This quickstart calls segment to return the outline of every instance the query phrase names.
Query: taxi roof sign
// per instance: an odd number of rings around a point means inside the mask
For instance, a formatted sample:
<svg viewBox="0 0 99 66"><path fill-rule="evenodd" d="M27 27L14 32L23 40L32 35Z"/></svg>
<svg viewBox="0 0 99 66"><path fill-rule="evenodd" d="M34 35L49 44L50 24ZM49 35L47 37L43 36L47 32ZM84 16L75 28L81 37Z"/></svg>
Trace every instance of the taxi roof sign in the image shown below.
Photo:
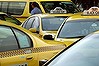
<svg viewBox="0 0 99 66"><path fill-rule="evenodd" d="M50 11L50 13L67 13L67 11L62 9L61 7L56 7L55 9Z"/></svg>
<svg viewBox="0 0 99 66"><path fill-rule="evenodd" d="M89 10L84 10L83 15L99 15L99 8L94 6L94 7L89 8Z"/></svg>

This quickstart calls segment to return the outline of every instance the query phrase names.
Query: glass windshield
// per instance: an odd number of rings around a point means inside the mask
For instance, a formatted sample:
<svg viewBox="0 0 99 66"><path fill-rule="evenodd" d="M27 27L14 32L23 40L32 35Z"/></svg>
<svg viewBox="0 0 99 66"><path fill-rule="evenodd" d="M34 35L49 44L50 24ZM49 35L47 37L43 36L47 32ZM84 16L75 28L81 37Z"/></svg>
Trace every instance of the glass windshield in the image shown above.
<svg viewBox="0 0 99 66"><path fill-rule="evenodd" d="M99 30L99 19L80 19L78 20L74 20L65 22L65 23L61 30L60 31L59 36L58 34L58 38L77 38L78 37L79 38L85 36L90 33L95 31Z"/></svg>
<svg viewBox="0 0 99 66"><path fill-rule="evenodd" d="M71 47L70 48L66 50L58 56L52 61L50 61L52 62L47 65L50 66L99 66L99 34L94 34L90 36L88 36L86 37Z"/></svg>
<svg viewBox="0 0 99 66"><path fill-rule="evenodd" d="M76 6L71 2L65 1L61 2L63 1L49 1L51 2L47 1L43 1L45 2L41 2L42 5L46 13L50 13L50 11L55 9L57 7L61 7L62 9L67 11L67 13L76 13L80 11L76 8Z"/></svg>
<svg viewBox="0 0 99 66"><path fill-rule="evenodd" d="M45 18L42 18L42 29L45 31L57 31L59 27L65 19L67 17L49 17Z"/></svg>

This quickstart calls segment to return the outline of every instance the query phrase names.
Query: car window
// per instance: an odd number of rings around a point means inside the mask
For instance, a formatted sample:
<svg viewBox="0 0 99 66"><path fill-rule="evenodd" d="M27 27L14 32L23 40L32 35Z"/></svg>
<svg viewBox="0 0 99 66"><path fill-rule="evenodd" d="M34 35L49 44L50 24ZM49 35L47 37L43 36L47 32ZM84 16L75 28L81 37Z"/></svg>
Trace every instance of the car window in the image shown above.
<svg viewBox="0 0 99 66"><path fill-rule="evenodd" d="M30 18L24 22L25 23L21 26L27 29L30 29L32 26L34 20L33 16L32 18Z"/></svg>
<svg viewBox="0 0 99 66"><path fill-rule="evenodd" d="M11 50L18 49L18 45L15 37L12 31L9 27L1 26L0 27L0 51L6 51Z"/></svg>
<svg viewBox="0 0 99 66"><path fill-rule="evenodd" d="M56 7L60 7L65 10L68 12L66 13L75 13L80 11L76 8L76 7L72 2L68 2L67 0L67 2L65 1L61 2L63 1L43 1L45 2L41 2L42 6L43 6L46 13L50 13L50 11L55 9Z"/></svg>
<svg viewBox="0 0 99 66"><path fill-rule="evenodd" d="M32 28L37 28L35 29L39 30L40 21L38 17L33 17L35 18L32 25Z"/></svg>
<svg viewBox="0 0 99 66"><path fill-rule="evenodd" d="M39 27L39 22L40 22L38 17L32 17L30 18L23 23L22 27L27 28L25 29L36 28L38 31Z"/></svg>
<svg viewBox="0 0 99 66"><path fill-rule="evenodd" d="M26 5L26 2L1 2L1 7L0 8L1 10L0 11L11 14L16 15L21 15L23 12Z"/></svg>
<svg viewBox="0 0 99 66"><path fill-rule="evenodd" d="M4 26L0 26L0 52L5 51L15 50L23 48L26 48L33 47L32 41L31 40L29 36L23 32L20 31L20 30L13 28Z"/></svg>
<svg viewBox="0 0 99 66"><path fill-rule="evenodd" d="M67 17L49 17L45 18L42 18L42 29L45 31L55 31L56 30L57 31L59 27L65 19Z"/></svg>
<svg viewBox="0 0 99 66"><path fill-rule="evenodd" d="M28 36L24 33L16 29L13 29L18 41L20 48L25 48L32 47L32 42L30 38L28 37L30 36Z"/></svg>
<svg viewBox="0 0 99 66"><path fill-rule="evenodd" d="M73 20L65 22L62 28L59 33L58 37L61 38L73 38L71 37L78 38L76 37L80 38L79 37L88 35L88 34L96 31L99 30L99 23L98 19L80 19L78 20ZM71 27L72 27L72 28L71 29Z"/></svg>

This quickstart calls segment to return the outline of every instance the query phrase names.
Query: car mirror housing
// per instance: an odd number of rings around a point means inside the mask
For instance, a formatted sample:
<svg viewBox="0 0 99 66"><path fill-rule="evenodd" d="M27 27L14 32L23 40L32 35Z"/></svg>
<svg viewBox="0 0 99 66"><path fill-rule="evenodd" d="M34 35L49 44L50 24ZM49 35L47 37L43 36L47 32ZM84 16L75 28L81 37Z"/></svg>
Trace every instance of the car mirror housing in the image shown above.
<svg viewBox="0 0 99 66"><path fill-rule="evenodd" d="M53 36L51 35L45 35L44 34L43 39L50 40L54 40Z"/></svg>

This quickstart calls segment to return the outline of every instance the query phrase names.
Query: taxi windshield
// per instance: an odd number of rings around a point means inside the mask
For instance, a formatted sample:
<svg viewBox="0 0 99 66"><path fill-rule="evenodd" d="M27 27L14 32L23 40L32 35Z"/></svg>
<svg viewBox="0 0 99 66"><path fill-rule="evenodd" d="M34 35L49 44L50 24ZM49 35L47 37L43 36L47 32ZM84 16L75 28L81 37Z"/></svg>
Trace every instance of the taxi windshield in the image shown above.
<svg viewBox="0 0 99 66"><path fill-rule="evenodd" d="M45 17L47 18L42 18L42 30L47 31L57 31L59 27L65 19L67 17Z"/></svg>
<svg viewBox="0 0 99 66"><path fill-rule="evenodd" d="M50 13L50 11L55 9L56 7L60 7L68 12L65 13L76 13L80 11L76 8L76 6L71 2L65 1L61 2L63 1L49 1L51 2L47 1L43 1L45 2L41 2L42 5L46 13Z"/></svg>
<svg viewBox="0 0 99 66"><path fill-rule="evenodd" d="M77 20L73 20L65 22L64 26L62 28L59 33L58 38L79 38L83 37L92 32L99 30L99 19L81 19Z"/></svg>
<svg viewBox="0 0 99 66"><path fill-rule="evenodd" d="M45 66L98 66L99 64L98 60L99 62L99 34L93 34L92 36L92 34L88 36L83 39L75 44L73 46L66 50L64 50L64 52L59 55L54 59L47 65Z"/></svg>

